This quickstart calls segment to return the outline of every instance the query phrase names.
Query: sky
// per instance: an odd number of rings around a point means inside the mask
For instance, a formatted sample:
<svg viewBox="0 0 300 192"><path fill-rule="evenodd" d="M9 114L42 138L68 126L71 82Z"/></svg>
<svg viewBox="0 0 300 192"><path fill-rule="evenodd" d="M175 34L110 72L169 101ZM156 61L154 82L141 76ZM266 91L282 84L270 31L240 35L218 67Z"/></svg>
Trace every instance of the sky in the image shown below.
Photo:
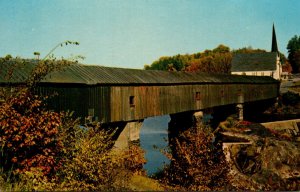
<svg viewBox="0 0 300 192"><path fill-rule="evenodd" d="M300 0L0 0L0 57L10 54L15 57L34 58L33 52L41 52L41 59L48 54L50 50L58 44L67 40L80 42L80 46L70 45L56 48L53 54L57 57L71 58L80 55L86 58L80 63L112 67L133 68L142 69L145 64L149 64L163 56L171 56L179 54L191 54L214 48L221 44L228 46L231 50L250 46L256 48L270 50L272 37L272 25L275 24L277 39L279 50L287 56L286 46L289 40L296 35L300 35Z"/></svg>

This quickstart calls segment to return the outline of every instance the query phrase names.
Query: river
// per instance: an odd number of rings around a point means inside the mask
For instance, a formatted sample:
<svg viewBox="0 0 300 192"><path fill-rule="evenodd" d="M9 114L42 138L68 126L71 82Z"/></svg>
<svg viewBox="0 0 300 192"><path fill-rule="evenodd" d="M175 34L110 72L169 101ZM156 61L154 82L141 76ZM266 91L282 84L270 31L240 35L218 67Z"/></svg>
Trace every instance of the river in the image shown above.
<svg viewBox="0 0 300 192"><path fill-rule="evenodd" d="M165 116L153 117L145 119L142 126L140 134L140 142L141 146L145 151L145 157L147 161L147 162L144 166L144 168L149 176L157 172L161 169L163 168L164 163L168 164L169 160L158 150L164 148L168 145L168 122L170 121L170 117L167 115ZM154 145L157 146L157 149L154 148Z"/></svg>
<svg viewBox="0 0 300 192"><path fill-rule="evenodd" d="M170 117L166 114L165 116L153 117L145 119L142 126L140 134L140 142L141 146L145 151L145 156L147 163L143 166L149 176L157 172L162 168L165 163L168 164L169 160L158 150L168 146L168 122L170 121ZM245 120L258 123L267 122L284 120L293 119L300 119L300 115L298 114L292 115L280 116L264 114L260 114L258 115L254 115ZM153 147L157 145L157 149Z"/></svg>

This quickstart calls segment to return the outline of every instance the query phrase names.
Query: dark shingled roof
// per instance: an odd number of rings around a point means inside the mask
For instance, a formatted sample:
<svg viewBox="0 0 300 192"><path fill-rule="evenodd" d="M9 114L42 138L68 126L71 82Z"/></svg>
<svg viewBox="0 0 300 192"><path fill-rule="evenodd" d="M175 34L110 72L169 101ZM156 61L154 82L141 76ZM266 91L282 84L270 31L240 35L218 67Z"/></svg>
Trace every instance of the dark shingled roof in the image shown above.
<svg viewBox="0 0 300 192"><path fill-rule="evenodd" d="M236 54L233 56L232 63L231 72L235 72L252 71L269 71L276 70L276 65L277 53L275 52L266 52L264 53L242 53Z"/></svg>
<svg viewBox="0 0 300 192"><path fill-rule="evenodd" d="M273 83L276 81L270 77L243 76L233 75L210 74L202 73L174 72L151 70L142 70L134 69L116 68L77 64L73 65L69 66L60 71L53 72L47 75L45 79L42 80L42 83L52 83L85 84L89 85L102 84L116 84L120 85L139 84L187 84L210 83ZM0 65L0 84L13 83L24 83L26 79L35 65L33 62L26 62L17 66L11 67L13 66L11 62L2 62ZM10 68L14 69L11 79L5 79L7 72Z"/></svg>

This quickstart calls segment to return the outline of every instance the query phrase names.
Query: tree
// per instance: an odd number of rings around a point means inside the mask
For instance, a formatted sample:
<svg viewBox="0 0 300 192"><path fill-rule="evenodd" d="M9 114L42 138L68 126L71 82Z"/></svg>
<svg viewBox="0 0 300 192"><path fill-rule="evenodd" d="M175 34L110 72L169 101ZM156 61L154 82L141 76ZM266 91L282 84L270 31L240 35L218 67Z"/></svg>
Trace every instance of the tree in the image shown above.
<svg viewBox="0 0 300 192"><path fill-rule="evenodd" d="M233 53L262 53L266 52L266 50L258 49L254 49L250 46L242 48L235 50L233 50Z"/></svg>
<svg viewBox="0 0 300 192"><path fill-rule="evenodd" d="M231 51L230 53L230 48L226 46L221 44L216 48L212 50L205 50L204 52L191 55L192 58L188 61L186 68L184 70L189 72L196 71L210 73L229 73L231 64L232 56Z"/></svg>
<svg viewBox="0 0 300 192"><path fill-rule="evenodd" d="M144 69L149 70L170 70L171 67L174 70L179 71L183 69L186 65L187 64L188 56L184 55L177 54L179 55L168 57L169 56L160 57L159 60L155 61L149 66L150 65L146 65L145 64Z"/></svg>
<svg viewBox="0 0 300 192"><path fill-rule="evenodd" d="M295 36L290 39L287 45L288 53L289 53L288 58L293 70L293 73L299 73L300 71L300 36L295 35Z"/></svg>
<svg viewBox="0 0 300 192"><path fill-rule="evenodd" d="M220 44L217 48L213 49L213 52L218 53L229 53L230 52L230 48L222 44Z"/></svg>
<svg viewBox="0 0 300 192"><path fill-rule="evenodd" d="M184 71L193 72L198 71L196 72L219 73L230 73L230 67L232 56L231 51L230 53L230 48L222 44L212 50L206 50L203 52L192 54L178 55L167 57L167 56L159 58L159 60L155 61L150 65L145 65L144 68L146 70L159 70Z"/></svg>

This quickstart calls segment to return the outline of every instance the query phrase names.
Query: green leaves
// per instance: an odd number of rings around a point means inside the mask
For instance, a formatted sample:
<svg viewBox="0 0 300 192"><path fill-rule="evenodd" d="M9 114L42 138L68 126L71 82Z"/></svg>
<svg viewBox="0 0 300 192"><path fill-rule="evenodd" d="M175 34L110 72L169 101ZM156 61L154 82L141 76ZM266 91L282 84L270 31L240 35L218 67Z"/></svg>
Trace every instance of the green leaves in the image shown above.
<svg viewBox="0 0 300 192"><path fill-rule="evenodd" d="M66 41L62 43L60 43L61 48L64 44L67 45L71 44L75 45L79 45L79 42L73 41L68 41L70 40Z"/></svg>

